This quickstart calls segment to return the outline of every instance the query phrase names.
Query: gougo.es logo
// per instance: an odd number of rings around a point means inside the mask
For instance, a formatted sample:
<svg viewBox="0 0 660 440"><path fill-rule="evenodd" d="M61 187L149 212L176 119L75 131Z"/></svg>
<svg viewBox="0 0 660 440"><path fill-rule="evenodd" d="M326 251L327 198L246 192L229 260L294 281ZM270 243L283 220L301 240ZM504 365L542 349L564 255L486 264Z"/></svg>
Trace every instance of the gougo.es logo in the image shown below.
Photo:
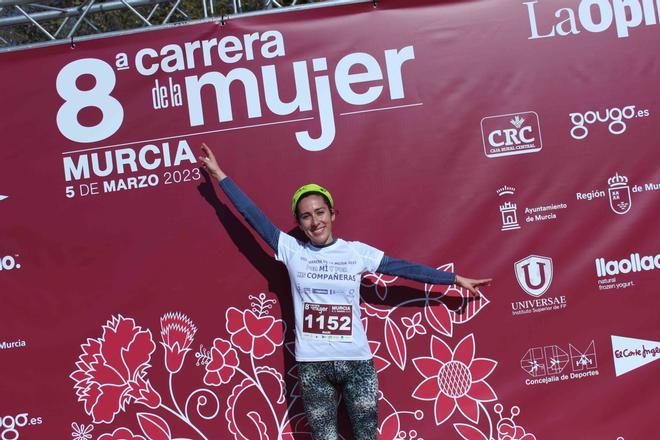
<svg viewBox="0 0 660 440"><path fill-rule="evenodd" d="M608 130L611 134L618 135L623 133L627 130L627 125L626 121L635 118L646 117L650 115L649 109L642 109L636 110L634 104L620 108L615 107L602 111L598 110L594 111L593 110L582 113L577 112L568 114L571 120L572 126L570 133L574 139L581 140L587 137L589 133L589 126L599 122L607 125Z"/></svg>
<svg viewBox="0 0 660 440"><path fill-rule="evenodd" d="M21 413L14 416L8 415L0 417L0 439L5 440L14 440L19 439L20 434L18 429L27 426L38 425L42 423L42 417L31 417L26 413Z"/></svg>

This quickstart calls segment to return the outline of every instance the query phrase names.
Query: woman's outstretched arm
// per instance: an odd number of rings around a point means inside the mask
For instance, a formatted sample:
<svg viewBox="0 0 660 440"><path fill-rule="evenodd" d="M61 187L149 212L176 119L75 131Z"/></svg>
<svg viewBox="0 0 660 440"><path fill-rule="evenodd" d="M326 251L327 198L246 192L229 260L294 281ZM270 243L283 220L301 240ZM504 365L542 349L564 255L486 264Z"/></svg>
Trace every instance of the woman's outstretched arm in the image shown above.
<svg viewBox="0 0 660 440"><path fill-rule="evenodd" d="M474 279L466 278L451 272L440 271L424 265L394 258L384 255L376 272L384 274L398 276L416 281L432 284L439 284L450 285L455 284L464 288L477 295L479 287L490 285L492 279Z"/></svg>
<svg viewBox="0 0 660 440"><path fill-rule="evenodd" d="M211 177L218 180L219 184L231 202L251 226L268 244L276 253L277 251L280 231L241 189L221 170L213 153L206 144L202 144L202 149L203 155L199 158L205 171L207 171Z"/></svg>

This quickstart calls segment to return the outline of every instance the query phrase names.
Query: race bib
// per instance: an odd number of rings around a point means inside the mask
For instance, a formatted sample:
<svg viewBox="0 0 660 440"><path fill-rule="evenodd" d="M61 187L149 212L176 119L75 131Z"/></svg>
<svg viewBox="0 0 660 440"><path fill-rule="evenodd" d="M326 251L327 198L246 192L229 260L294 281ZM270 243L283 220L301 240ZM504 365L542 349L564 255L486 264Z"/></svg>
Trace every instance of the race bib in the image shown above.
<svg viewBox="0 0 660 440"><path fill-rule="evenodd" d="M305 302L303 308L303 328L302 337L309 339L329 341L350 342L353 340L352 329L352 305L346 304L325 304L309 303Z"/></svg>

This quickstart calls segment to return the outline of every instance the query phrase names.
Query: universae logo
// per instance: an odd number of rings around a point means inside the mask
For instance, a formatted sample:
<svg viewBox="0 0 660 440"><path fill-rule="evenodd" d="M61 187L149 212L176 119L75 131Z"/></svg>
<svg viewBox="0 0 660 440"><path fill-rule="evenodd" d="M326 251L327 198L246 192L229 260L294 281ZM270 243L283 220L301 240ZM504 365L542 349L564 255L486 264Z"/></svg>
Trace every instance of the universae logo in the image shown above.
<svg viewBox="0 0 660 440"><path fill-rule="evenodd" d="M538 114L532 111L523 112L484 117L481 121L482 138L485 155L490 158L513 155L532 153L539 152L542 148L542 144L540 127Z"/></svg>
<svg viewBox="0 0 660 440"><path fill-rule="evenodd" d="M548 289L552 281L553 273L553 263L551 258L535 255L531 255L516 262L514 267L516 278L521 288L528 294L534 297L541 297Z"/></svg>

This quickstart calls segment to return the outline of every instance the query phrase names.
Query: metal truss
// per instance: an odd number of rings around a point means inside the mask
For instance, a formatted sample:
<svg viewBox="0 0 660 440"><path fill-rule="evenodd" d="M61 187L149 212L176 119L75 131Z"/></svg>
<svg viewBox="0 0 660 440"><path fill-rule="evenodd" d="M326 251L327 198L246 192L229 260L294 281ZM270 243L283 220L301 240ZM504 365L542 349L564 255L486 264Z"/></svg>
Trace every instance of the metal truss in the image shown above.
<svg viewBox="0 0 660 440"><path fill-rule="evenodd" d="M4 51L54 40L70 40L72 45L78 37L90 35L185 22L216 17L222 19L229 16L249 12L294 6L298 4L322 2L323 0L127 0L0 0L0 48Z"/></svg>

